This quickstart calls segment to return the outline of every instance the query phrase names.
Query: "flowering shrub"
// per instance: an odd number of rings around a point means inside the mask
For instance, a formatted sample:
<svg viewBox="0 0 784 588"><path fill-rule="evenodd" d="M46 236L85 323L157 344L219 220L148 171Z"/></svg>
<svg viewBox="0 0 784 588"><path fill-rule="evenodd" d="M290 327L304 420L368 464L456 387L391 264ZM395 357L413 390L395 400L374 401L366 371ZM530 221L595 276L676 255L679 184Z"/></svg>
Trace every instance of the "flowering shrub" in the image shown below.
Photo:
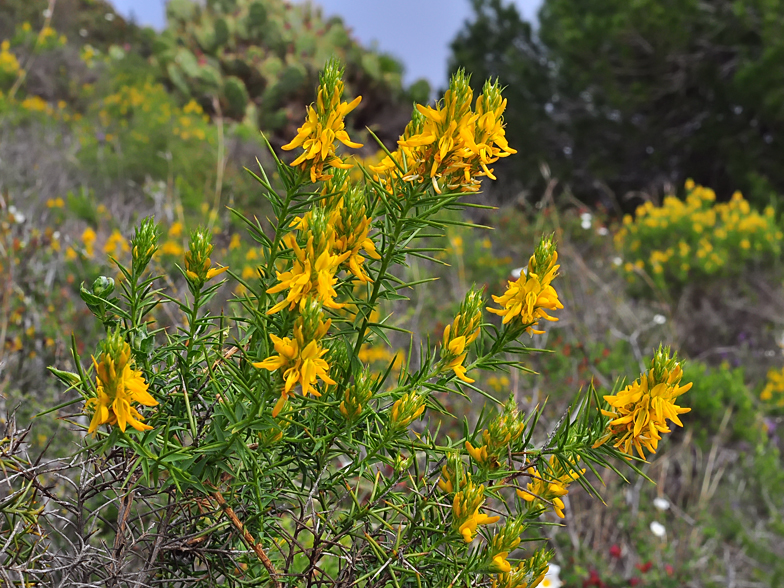
<svg viewBox="0 0 784 588"><path fill-rule="evenodd" d="M377 310L382 300L406 300L402 293L423 282L401 280L394 269L432 249L416 242L442 232L451 221L435 216L444 209L461 209L497 159L515 152L506 143L503 122L504 103L498 84L487 83L474 108L468 77L459 71L436 108L418 107L397 151L372 169L361 168L364 185L348 182L350 160L336 150L335 139L352 148L342 122L354 102L343 101L340 64L330 61L322 75L316 102L289 148L298 152L291 166L275 158L278 182L262 167L256 177L275 214L269 224L239 216L255 242L254 276L236 275L216 258L210 230L194 230L178 265L188 293L176 297L164 292L150 262L159 254L159 228L150 218L141 223L128 244L130 263L117 262L119 280L100 276L81 296L107 333L90 363L73 348L77 372L51 371L76 392L86 451L106 455L104 478L113 478L128 526L138 523L127 511L137 495L150 507L139 518L156 518L156 532L181 539L180 546L199 560L168 556L151 544L142 575L153 567L156 581L174 583L203 573L202 585L229 586L265 582L273 586L408 586L491 585L498 588L534 587L546 579L551 551L521 547L551 515L565 517L564 497L575 483L594 493L585 471L631 465L654 452L670 421L680 425L677 397L687 390L677 358L661 347L640 380L603 400L592 386L578 397L547 437L537 430L541 409L522 414L512 398L501 402L474 384L478 373L525 369L518 357L529 350L518 340L558 319L558 253L553 237L543 237L523 273L508 283L506 292L487 301L479 290L470 290L435 348L424 342L399 363L391 356L384 371L370 371L368 350L388 344L388 332L398 329ZM452 418L441 400L456 394L481 394L494 403L459 440L440 435L433 421ZM236 316L213 315L209 305L230 278L242 284ZM165 331L152 329L150 312L162 306L182 315L182 326ZM72 581L96 581L114 570L66 570ZM127 524L120 524L114 553L134 557L142 547L124 551ZM87 234L83 245L94 247L94 235Z"/></svg>
<svg viewBox="0 0 784 588"><path fill-rule="evenodd" d="M622 268L630 285L640 286L647 281L666 291L672 287L682 285L695 276L727 275L738 272L747 263L775 258L779 253L784 235L777 225L773 208L769 206L761 214L753 210L740 192L735 192L728 203L716 203L713 190L695 184L691 179L686 184L686 197L683 201L672 195L665 197L661 207L648 202L638 207L635 217L628 215L623 218L623 225L615 234L615 243L622 256Z"/></svg>
<svg viewBox="0 0 784 588"><path fill-rule="evenodd" d="M780 369L772 369L768 372L766 382L760 394L760 399L765 403L778 408L784 407L784 368Z"/></svg>

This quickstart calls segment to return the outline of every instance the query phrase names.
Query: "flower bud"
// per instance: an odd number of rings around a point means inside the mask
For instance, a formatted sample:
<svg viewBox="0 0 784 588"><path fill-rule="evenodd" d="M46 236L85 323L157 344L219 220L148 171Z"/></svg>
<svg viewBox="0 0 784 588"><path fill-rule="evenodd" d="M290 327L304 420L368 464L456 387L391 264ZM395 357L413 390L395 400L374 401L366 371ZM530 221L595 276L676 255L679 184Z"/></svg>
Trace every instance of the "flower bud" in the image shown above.
<svg viewBox="0 0 784 588"><path fill-rule="evenodd" d="M520 439L525 428L525 421L518 411L514 400L511 396L503 410L489 425L482 433L483 445L476 447L466 440L466 449L474 461L482 468L493 469L500 467L501 460L508 452L508 448Z"/></svg>
<svg viewBox="0 0 784 588"><path fill-rule="evenodd" d="M132 261L132 270L135 276L141 275L149 263L153 255L157 249L158 235L157 226L152 218L149 217L144 219L136 229L134 235L131 239Z"/></svg>
<svg viewBox="0 0 784 588"><path fill-rule="evenodd" d="M425 408L425 396L417 392L409 392L395 402L392 408L390 422L390 428L397 431L407 428L410 424L424 412Z"/></svg>
<svg viewBox="0 0 784 588"><path fill-rule="evenodd" d="M339 407L341 414L350 422L357 419L360 415L372 396L374 383L367 371L363 371L351 386L347 387L344 394L344 398Z"/></svg>
<svg viewBox="0 0 784 588"><path fill-rule="evenodd" d="M111 277L99 276L94 282L92 288L92 293L99 298L105 299L114 291L115 285L114 281Z"/></svg>
<svg viewBox="0 0 784 588"><path fill-rule="evenodd" d="M438 482L438 488L449 495L459 489L461 485L464 485L466 478L462 461L459 454L455 452L447 455L447 461L442 467L442 474Z"/></svg>
<svg viewBox="0 0 784 588"><path fill-rule="evenodd" d="M557 254L556 245L554 241L554 235L542 236L539 244L529 262L528 269L528 276L535 275L543 282L551 282L555 275L552 275L548 280L548 275L555 270L559 269L555 265L557 261Z"/></svg>
<svg viewBox="0 0 784 588"><path fill-rule="evenodd" d="M228 267L211 268L212 263L209 257L213 249L211 242L211 235L209 231L205 229L200 229L193 232L191 236L189 250L185 254L185 274L191 286L197 289L201 289L205 282L218 275L226 271Z"/></svg>
<svg viewBox="0 0 784 588"><path fill-rule="evenodd" d="M467 349L478 337L481 331L482 309L483 301L480 293L473 289L468 293L461 305L460 310L452 324L447 326L444 330L440 369L444 371L453 370L458 378L468 383L475 381L467 377L465 367L463 363L467 355Z"/></svg>
<svg viewBox="0 0 784 588"><path fill-rule="evenodd" d="M511 568L508 572L503 572L497 575L492 584L493 588L529 588L541 585L549 569L549 560L552 558L553 552L541 549L528 558L520 562L515 568Z"/></svg>

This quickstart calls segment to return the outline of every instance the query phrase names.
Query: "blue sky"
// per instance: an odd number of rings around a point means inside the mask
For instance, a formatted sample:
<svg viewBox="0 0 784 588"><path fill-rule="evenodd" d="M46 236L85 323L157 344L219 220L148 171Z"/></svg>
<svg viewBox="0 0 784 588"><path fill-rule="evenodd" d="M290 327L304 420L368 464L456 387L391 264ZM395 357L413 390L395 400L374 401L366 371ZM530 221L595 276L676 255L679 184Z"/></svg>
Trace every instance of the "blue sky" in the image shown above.
<svg viewBox="0 0 784 588"><path fill-rule="evenodd" d="M449 53L449 44L466 19L471 15L469 0L321 0L316 3L322 6L326 15L340 15L361 43L368 46L375 42L379 49L392 54L402 60L406 67L405 82L409 83L421 77L427 78L434 87L443 87L446 82L446 65ZM110 0L120 14L129 16L132 12L138 23L160 28L164 25L164 0ZM542 0L513 0L525 18L533 20Z"/></svg>

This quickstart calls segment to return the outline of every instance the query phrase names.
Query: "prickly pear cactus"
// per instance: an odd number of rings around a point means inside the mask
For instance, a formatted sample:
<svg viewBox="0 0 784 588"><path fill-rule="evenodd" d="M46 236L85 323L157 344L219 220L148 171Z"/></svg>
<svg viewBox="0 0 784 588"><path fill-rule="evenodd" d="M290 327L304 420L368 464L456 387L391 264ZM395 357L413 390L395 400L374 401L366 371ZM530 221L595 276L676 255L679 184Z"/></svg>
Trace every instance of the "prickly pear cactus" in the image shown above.
<svg viewBox="0 0 784 588"><path fill-rule="evenodd" d="M299 111L312 95L318 72L330 57L339 57L346 65L347 95L365 95L362 107L371 112L391 105L408 110L410 102L402 87L402 66L389 57L360 47L352 38L340 18L323 19L320 9L305 3L292 3L281 0L170 0L167 6L168 28L154 44L154 56L162 75L184 100L195 98L209 110L214 98L218 99L224 116L259 125L266 131L277 131L299 122L290 120L288 113Z"/></svg>
<svg viewBox="0 0 784 588"><path fill-rule="evenodd" d="M225 98L226 107L223 113L227 116L238 119L244 117L249 100L249 96L245 85L242 80L234 76L230 76L225 79L223 86L223 94Z"/></svg>

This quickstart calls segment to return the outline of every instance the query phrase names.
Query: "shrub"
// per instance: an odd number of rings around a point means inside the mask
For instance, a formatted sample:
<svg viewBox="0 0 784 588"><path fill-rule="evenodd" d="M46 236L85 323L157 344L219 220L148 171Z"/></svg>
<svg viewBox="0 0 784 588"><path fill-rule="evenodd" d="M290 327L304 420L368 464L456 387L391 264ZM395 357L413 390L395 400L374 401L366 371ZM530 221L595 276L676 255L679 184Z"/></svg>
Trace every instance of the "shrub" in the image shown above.
<svg viewBox="0 0 784 588"><path fill-rule="evenodd" d="M728 203L716 203L713 190L695 184L690 179L686 184L686 197L683 201L672 195L666 197L660 207L648 202L638 207L635 217L628 215L623 218L623 225L615 234L615 243L624 261L622 267L630 286L638 289L646 284L654 284L665 292L678 289L696 276L704 277L738 275L747 265L775 259L780 251L783 234L777 225L773 208L769 206L761 214L753 210L740 192L735 192Z"/></svg>
<svg viewBox="0 0 784 588"><path fill-rule="evenodd" d="M130 263L117 262L118 280L100 276L80 293L106 334L89 363L72 347L76 371L51 370L77 397L68 403L81 411L70 417L87 434L74 460L82 459L76 501L57 519L61 536L90 547L93 556L77 565L46 565L63 557L43 540L0 561L25 581L55 576L62 584L107 581L125 574L129 581L180 582L202 573L202 585L272 584L435 586L478 581L501 587L535 586L547 575L551 551L520 550L522 540L548 522L543 517L564 517L566 495L574 482L594 493L585 471L629 463L655 452L668 420L680 424L677 398L691 387L681 384L682 367L670 350L661 347L640 379L601 400L592 388L579 395L548 437L536 433L540 409L522 414L512 399L501 402L475 385L476 374L525 368L516 357L529 350L517 340L526 333L540 333L545 321L558 321L558 255L553 237L543 237L522 274L489 303L478 290L470 289L435 349L425 342L393 371L395 360L374 375L362 361L362 349L386 343L393 324L377 311L380 300L404 300L400 292L422 283L401 281L392 270L411 257L431 252L416 242L461 221L436 219L442 209L462 209L499 157L510 153L503 126L504 101L497 83L486 83L473 111L471 87L462 71L454 76L444 97L434 108L418 106L397 151L369 170L362 167L364 185L348 182L350 163L336 152L335 141L354 147L342 120L358 102L343 102L342 68L330 61L322 75L315 103L294 140L283 148L299 153L290 165L275 158L281 188L274 187L263 167L256 177L275 214L269 226L241 216L259 250L256 277L243 280L215 259L211 230L194 230L178 267L185 292L178 297L163 293L149 265L158 252L159 231L153 219L144 219L127 245ZM431 420L450 418L441 399L475 391L494 403L456 441L440 435ZM228 275L244 285L234 316L216 315L210 310ZM162 307L182 316L181 325L165 332L152 324L153 312ZM113 545L107 565L101 545ZM87 234L84 247L92 247L95 237ZM108 527L116 520L114 539Z"/></svg>
<svg viewBox="0 0 784 588"><path fill-rule="evenodd" d="M721 424L728 418L725 424L732 438L744 440L756 445L764 439L764 429L761 424L761 416L755 404L753 396L744 380L744 372L742 368L731 368L726 362L717 368L711 368L699 362L690 362L684 370L686 378L694 383L689 399L689 404L692 409L694 421L693 430L696 438L704 443L720 431Z"/></svg>

